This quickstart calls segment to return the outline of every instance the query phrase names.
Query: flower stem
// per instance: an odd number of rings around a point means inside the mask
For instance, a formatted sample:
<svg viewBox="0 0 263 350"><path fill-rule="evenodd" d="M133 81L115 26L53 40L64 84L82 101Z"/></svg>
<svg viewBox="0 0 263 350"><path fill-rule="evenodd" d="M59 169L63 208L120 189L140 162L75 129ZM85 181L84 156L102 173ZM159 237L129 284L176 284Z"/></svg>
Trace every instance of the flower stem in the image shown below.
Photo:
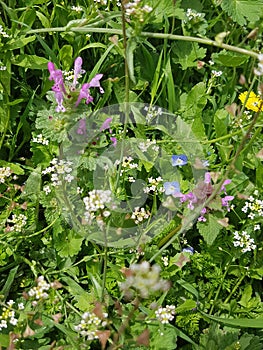
<svg viewBox="0 0 263 350"><path fill-rule="evenodd" d="M178 35L162 33L145 32L141 32L140 35L141 37L161 39L170 40L195 42L206 45L216 47L227 50L253 57L254 58L258 58L258 53L253 51L226 44L213 40L206 38ZM87 27L89 26L77 27L70 27L64 26L66 27L61 27L45 28L35 29L27 31L27 34L43 33L48 32L72 32L85 33L83 34L90 33L97 33L112 34L123 35L123 29L105 28Z"/></svg>

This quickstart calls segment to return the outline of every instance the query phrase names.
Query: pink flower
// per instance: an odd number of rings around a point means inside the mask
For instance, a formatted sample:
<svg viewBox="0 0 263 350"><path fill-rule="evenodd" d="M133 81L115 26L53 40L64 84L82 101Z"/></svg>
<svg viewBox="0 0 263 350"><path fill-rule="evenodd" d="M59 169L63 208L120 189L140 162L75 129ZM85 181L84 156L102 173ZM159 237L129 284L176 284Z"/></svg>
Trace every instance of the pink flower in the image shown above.
<svg viewBox="0 0 263 350"><path fill-rule="evenodd" d="M81 57L77 57L75 60L74 65L74 76L72 86L72 90L74 90L76 86L78 77L82 70L82 65L83 61Z"/></svg>
<svg viewBox="0 0 263 350"><path fill-rule="evenodd" d="M226 194L226 190L225 185L230 184L232 181L230 179L226 179L223 183L222 188L221 186L221 191L224 191Z"/></svg>
<svg viewBox="0 0 263 350"><path fill-rule="evenodd" d="M63 93L60 91L55 91L55 95L56 101L58 105L56 109L57 112L65 112L66 110L64 106L63 105L63 99L64 101Z"/></svg>
<svg viewBox="0 0 263 350"><path fill-rule="evenodd" d="M114 147L116 147L117 143L117 139L115 137L111 137L110 139L112 142Z"/></svg>
<svg viewBox="0 0 263 350"><path fill-rule="evenodd" d="M223 198L221 198L221 202L223 207L226 207L229 212L230 210L229 201L232 201L234 198L234 196L226 196Z"/></svg>
<svg viewBox="0 0 263 350"><path fill-rule="evenodd" d="M112 122L112 118L107 118L103 123L101 127L100 126L100 131L102 131L110 128L110 123Z"/></svg>
<svg viewBox="0 0 263 350"><path fill-rule="evenodd" d="M101 93L105 92L104 91L101 87L99 82L103 75L104 74L98 74L88 83L83 84L82 88L81 89L76 103L76 107L78 106L82 99L86 99L86 104L88 104L93 101L93 97L90 94L90 90L88 90L92 87L99 87Z"/></svg>

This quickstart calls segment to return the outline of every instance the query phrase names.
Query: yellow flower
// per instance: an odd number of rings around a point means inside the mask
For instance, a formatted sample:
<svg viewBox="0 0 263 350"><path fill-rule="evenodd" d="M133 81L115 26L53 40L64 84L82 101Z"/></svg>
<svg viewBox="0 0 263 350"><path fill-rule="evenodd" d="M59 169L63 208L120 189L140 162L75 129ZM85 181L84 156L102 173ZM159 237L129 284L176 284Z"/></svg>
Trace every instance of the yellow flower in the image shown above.
<svg viewBox="0 0 263 350"><path fill-rule="evenodd" d="M262 108L263 104L263 100L260 99L260 96L257 96L254 92L250 92L249 95L249 97L247 98L248 92L247 90L239 95L239 98L243 105L245 102L245 108L246 107L248 109L253 111L258 112L263 109Z"/></svg>

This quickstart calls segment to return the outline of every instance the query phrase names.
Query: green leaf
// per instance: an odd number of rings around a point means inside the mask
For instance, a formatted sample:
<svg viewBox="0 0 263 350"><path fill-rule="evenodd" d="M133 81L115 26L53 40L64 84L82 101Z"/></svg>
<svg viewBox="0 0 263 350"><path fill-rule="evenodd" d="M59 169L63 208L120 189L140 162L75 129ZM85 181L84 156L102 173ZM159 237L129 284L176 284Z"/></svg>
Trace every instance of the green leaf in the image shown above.
<svg viewBox="0 0 263 350"><path fill-rule="evenodd" d="M198 229L200 233L203 237L208 246L211 246L220 232L221 228L222 230L222 224L221 226L218 222L218 218L217 218L210 214L208 214L207 217L207 221L205 222L198 222L197 225Z"/></svg>
<svg viewBox="0 0 263 350"><path fill-rule="evenodd" d="M25 68L36 69L46 69L48 64L49 60L43 57L40 57L36 55L32 55L23 54L15 56L15 58L11 59L11 62L15 65L17 65Z"/></svg>
<svg viewBox="0 0 263 350"><path fill-rule="evenodd" d="M206 105L208 97L207 96L206 91L206 87L204 83L200 82L194 86L188 94L185 93L180 96L181 110L183 113L184 118L191 120L192 120L198 116L201 116L201 113Z"/></svg>
<svg viewBox="0 0 263 350"><path fill-rule="evenodd" d="M134 52L137 46L137 45L136 41L132 38L127 42L126 55L127 63L129 71L129 76L133 83L134 82L135 84L134 67Z"/></svg>
<svg viewBox="0 0 263 350"><path fill-rule="evenodd" d="M56 235L54 235L54 246L57 250L60 257L72 257L78 254L81 248L82 242L84 238L77 235L72 231L64 231Z"/></svg>
<svg viewBox="0 0 263 350"><path fill-rule="evenodd" d="M228 112L224 109L218 109L215 114L214 119L214 123L216 135L217 138L223 136L227 135L228 133L227 126L228 128Z"/></svg>
<svg viewBox="0 0 263 350"><path fill-rule="evenodd" d="M68 69L69 71L72 63L73 52L73 49L71 45L65 45L60 49L59 54L59 58L62 64L63 69L67 71Z"/></svg>
<svg viewBox="0 0 263 350"><path fill-rule="evenodd" d="M248 56L223 50L224 51L222 51L218 53L214 53L212 54L212 58L214 62L220 64L224 66L231 67L236 67L240 66L246 62L247 62L249 58Z"/></svg>
<svg viewBox="0 0 263 350"><path fill-rule="evenodd" d="M46 17L42 12L36 11L36 14L39 19L40 20L43 27L46 28L50 28L51 26L49 18Z"/></svg>
<svg viewBox="0 0 263 350"><path fill-rule="evenodd" d="M162 329L162 336L160 336L157 325L153 324L154 325L149 325L149 329L151 333L150 340L150 350L172 350L176 349L177 334L176 330L172 327L166 326Z"/></svg>
<svg viewBox="0 0 263 350"><path fill-rule="evenodd" d="M249 319L245 318L233 319L223 318L209 315L201 311L200 310L201 313L204 317L220 323L222 323L225 325L233 327L246 328L258 328L263 329L263 318Z"/></svg>
<svg viewBox="0 0 263 350"><path fill-rule="evenodd" d="M7 348L9 345L9 335L7 334L0 334L0 342L1 346L3 346Z"/></svg>
<svg viewBox="0 0 263 350"><path fill-rule="evenodd" d="M228 15L236 22L240 25L242 26L247 24L247 21L253 23L260 19L261 14L263 9L263 4L262 0L222 0L221 5L222 9L227 12Z"/></svg>
<svg viewBox="0 0 263 350"><path fill-rule="evenodd" d="M10 163L3 160L0 160L0 167L9 167L14 174L18 175L22 175L24 174L24 170L18 165L14 163Z"/></svg>
<svg viewBox="0 0 263 350"><path fill-rule="evenodd" d="M0 294L4 295L6 298L8 294L14 281L17 271L19 267L19 265L18 265L9 271L7 279L4 286L0 292Z"/></svg>
<svg viewBox="0 0 263 350"><path fill-rule="evenodd" d="M199 299L199 294L197 290L189 283L182 279L175 281L179 284L185 289L192 294L198 299Z"/></svg>
<svg viewBox="0 0 263 350"><path fill-rule="evenodd" d="M191 299L187 299L183 304L179 305L176 309L176 313L178 314L183 312L190 311L195 308L196 308L197 304L196 301L195 301Z"/></svg>
<svg viewBox="0 0 263 350"><path fill-rule="evenodd" d="M5 49L8 50L13 50L18 49L23 47L29 43L35 40L36 38L36 36L34 35L32 36L27 37L25 36L21 36L17 39L12 39L6 44Z"/></svg>
<svg viewBox="0 0 263 350"><path fill-rule="evenodd" d="M206 49L204 48L200 48L198 44L196 43L183 42L178 41L173 44L173 49L172 47L173 52L177 57L178 58L173 58L173 62L176 63L180 64L183 70L185 70L190 67L197 67L197 60L203 59L205 57L206 53Z"/></svg>

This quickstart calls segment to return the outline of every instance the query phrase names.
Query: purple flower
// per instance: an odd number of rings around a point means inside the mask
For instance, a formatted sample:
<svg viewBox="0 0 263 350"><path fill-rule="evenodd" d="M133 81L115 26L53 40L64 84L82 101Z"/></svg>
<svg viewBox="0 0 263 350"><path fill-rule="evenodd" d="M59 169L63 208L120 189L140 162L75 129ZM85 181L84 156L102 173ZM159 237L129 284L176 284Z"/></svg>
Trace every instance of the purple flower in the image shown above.
<svg viewBox="0 0 263 350"><path fill-rule="evenodd" d="M226 196L222 198L221 197L221 202L223 207L226 207L229 212L230 210L229 201L232 201L234 198L234 196Z"/></svg>
<svg viewBox="0 0 263 350"><path fill-rule="evenodd" d="M114 137L110 137L110 139L112 142L114 147L116 147L117 143L117 139Z"/></svg>
<svg viewBox="0 0 263 350"><path fill-rule="evenodd" d="M172 158L172 166L179 166L186 165L188 161L188 157L186 155L182 154L180 155L173 155Z"/></svg>
<svg viewBox="0 0 263 350"><path fill-rule="evenodd" d="M226 179L223 184L221 188L221 191L224 191L226 195L226 190L225 185L227 185L231 183L232 181L230 179Z"/></svg>
<svg viewBox="0 0 263 350"><path fill-rule="evenodd" d="M63 105L63 99L64 101L63 93L60 91L55 91L55 95L56 101L58 105L56 109L57 112L65 112L66 110L64 106Z"/></svg>
<svg viewBox="0 0 263 350"><path fill-rule="evenodd" d="M103 123L101 127L100 126L100 131L103 131L110 128L110 123L112 122L112 118L107 118Z"/></svg>
<svg viewBox="0 0 263 350"><path fill-rule="evenodd" d="M82 69L82 65L83 61L81 57L77 57L75 60L74 65L74 76L72 86L72 90L74 90L76 86L79 75L81 73Z"/></svg>
<svg viewBox="0 0 263 350"><path fill-rule="evenodd" d="M180 193L180 187L178 182L174 181L175 182L165 182L164 184L165 194L168 195L175 195Z"/></svg>
<svg viewBox="0 0 263 350"><path fill-rule="evenodd" d="M55 69L55 66L53 62L48 62L48 69L50 73L50 75L49 80L53 80L55 85L59 86L60 90L65 94L66 94L65 86L64 85L63 74L61 70L57 69ZM55 87L51 88L55 91L58 91L53 89Z"/></svg>
<svg viewBox="0 0 263 350"><path fill-rule="evenodd" d="M86 119L80 119L79 122L79 126L77 130L77 134L81 135L85 135L86 133Z"/></svg>
<svg viewBox="0 0 263 350"><path fill-rule="evenodd" d="M86 99L86 104L88 104L93 101L93 98L90 94L90 90L88 90L92 87L99 87L101 93L103 93L105 91L101 88L100 83L100 79L102 78L103 74L97 74L89 83L85 83L81 88L76 104L76 108L78 106L82 99Z"/></svg>
<svg viewBox="0 0 263 350"><path fill-rule="evenodd" d="M210 184L211 182L211 176L209 172L206 172L205 174L205 178L204 183L206 184Z"/></svg>

